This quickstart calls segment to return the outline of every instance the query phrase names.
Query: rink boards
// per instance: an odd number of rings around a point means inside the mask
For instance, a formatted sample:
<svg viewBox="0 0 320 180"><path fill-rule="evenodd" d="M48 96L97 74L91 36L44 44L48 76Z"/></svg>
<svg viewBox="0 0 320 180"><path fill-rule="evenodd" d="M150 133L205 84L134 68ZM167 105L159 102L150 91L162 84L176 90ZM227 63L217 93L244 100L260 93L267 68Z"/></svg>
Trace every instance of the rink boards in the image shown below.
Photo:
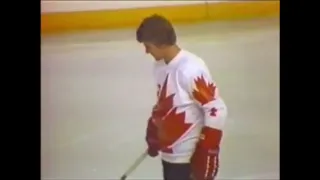
<svg viewBox="0 0 320 180"><path fill-rule="evenodd" d="M238 20L254 18L271 17L278 17L280 13L280 1L275 0L271 1L240 1L218 2L212 2L208 1L204 2L175 5L165 6L167 5L161 5L150 7L114 8L94 10L94 9L71 11L42 12L41 17L41 34L62 33L76 31L83 31L99 29L112 29L132 27L136 27L141 21L145 17L155 13L160 14L165 16L175 23L191 23L212 20L210 21Z"/></svg>

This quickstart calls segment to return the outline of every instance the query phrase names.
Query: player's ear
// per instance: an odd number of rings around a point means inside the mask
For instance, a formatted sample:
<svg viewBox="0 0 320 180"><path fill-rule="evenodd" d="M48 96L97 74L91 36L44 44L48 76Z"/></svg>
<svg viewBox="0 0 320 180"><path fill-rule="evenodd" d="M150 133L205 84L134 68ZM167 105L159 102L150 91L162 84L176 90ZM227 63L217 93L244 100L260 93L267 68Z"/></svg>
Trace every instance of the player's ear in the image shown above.
<svg viewBox="0 0 320 180"><path fill-rule="evenodd" d="M165 49L167 46L164 44L156 44L155 46L159 49Z"/></svg>

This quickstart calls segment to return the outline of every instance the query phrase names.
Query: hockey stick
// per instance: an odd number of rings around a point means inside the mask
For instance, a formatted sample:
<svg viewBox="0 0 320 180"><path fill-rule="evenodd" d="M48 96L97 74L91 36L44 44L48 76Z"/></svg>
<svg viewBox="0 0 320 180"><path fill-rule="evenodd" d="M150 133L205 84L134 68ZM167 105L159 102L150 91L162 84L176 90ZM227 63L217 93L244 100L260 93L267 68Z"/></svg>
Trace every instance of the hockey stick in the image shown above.
<svg viewBox="0 0 320 180"><path fill-rule="evenodd" d="M138 157L135 161L123 175L122 175L120 180L125 180L127 177L129 175L138 167L143 160L147 157L148 153L146 150L145 152Z"/></svg>

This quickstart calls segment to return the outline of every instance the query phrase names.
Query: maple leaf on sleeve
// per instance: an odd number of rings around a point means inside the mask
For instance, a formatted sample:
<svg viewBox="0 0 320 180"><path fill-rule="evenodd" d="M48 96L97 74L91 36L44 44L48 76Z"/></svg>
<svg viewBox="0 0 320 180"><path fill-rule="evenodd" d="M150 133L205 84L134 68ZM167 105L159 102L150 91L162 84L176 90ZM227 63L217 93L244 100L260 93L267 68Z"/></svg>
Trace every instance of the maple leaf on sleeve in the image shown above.
<svg viewBox="0 0 320 180"><path fill-rule="evenodd" d="M202 105L206 104L211 101L215 99L216 87L213 83L207 83L205 79L202 74L202 76L198 77L194 80L195 87L192 93L194 98Z"/></svg>

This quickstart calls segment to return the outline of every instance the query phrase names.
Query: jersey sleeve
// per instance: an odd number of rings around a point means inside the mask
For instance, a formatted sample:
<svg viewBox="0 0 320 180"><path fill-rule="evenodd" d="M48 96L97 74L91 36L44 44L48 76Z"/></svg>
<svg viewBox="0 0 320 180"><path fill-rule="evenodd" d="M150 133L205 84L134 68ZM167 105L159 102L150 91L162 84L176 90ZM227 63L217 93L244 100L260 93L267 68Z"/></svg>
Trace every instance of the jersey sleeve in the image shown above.
<svg viewBox="0 0 320 180"><path fill-rule="evenodd" d="M224 104L219 97L219 93L215 83L212 79L211 75L205 70L197 70L193 72L184 73L183 79L184 83L183 83L186 90L189 94L195 103L199 105L199 107L203 110L204 116L204 126L201 133L200 138L199 145L207 149L215 149L219 147L222 136L222 131L225 121L225 108Z"/></svg>

